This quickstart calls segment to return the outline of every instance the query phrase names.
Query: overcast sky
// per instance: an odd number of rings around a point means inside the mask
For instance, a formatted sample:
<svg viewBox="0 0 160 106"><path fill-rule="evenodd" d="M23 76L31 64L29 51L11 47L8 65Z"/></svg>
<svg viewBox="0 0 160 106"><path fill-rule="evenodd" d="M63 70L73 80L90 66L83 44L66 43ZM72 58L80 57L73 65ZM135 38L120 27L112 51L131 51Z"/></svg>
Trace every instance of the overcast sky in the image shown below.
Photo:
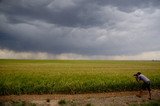
<svg viewBox="0 0 160 106"><path fill-rule="evenodd" d="M0 58L37 59L135 59L145 59L160 59L160 0L0 0Z"/></svg>

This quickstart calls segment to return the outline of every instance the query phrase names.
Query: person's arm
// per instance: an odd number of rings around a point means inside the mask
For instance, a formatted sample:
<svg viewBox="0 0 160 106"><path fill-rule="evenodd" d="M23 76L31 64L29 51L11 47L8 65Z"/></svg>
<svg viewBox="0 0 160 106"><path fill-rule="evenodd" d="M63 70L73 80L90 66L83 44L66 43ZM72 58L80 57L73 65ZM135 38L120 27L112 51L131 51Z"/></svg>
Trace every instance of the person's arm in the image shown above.
<svg viewBox="0 0 160 106"><path fill-rule="evenodd" d="M139 82L140 81L137 75L136 77L135 77L137 82Z"/></svg>
<svg viewBox="0 0 160 106"><path fill-rule="evenodd" d="M137 74L134 74L134 76L137 82L141 81L140 80Z"/></svg>

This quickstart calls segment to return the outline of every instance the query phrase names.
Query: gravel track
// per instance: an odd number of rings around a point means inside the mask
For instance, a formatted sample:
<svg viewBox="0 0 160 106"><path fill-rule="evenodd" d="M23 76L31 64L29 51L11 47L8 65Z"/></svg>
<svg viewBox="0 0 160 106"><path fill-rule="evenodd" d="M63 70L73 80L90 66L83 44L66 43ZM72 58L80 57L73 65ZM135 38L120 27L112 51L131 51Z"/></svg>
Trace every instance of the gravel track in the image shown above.
<svg viewBox="0 0 160 106"><path fill-rule="evenodd" d="M10 106L15 103L24 104L25 102L25 105L35 104L37 106L61 106L59 105L68 106L126 106L134 104L139 104L152 101L160 101L160 89L155 89L157 90L152 90L152 100L149 100L148 97L148 92L145 91L142 97L140 98L136 96L139 92L137 91L116 92L106 93L97 93L79 94L52 94L34 95L16 95L0 96L0 105ZM58 103L61 101L63 103Z"/></svg>

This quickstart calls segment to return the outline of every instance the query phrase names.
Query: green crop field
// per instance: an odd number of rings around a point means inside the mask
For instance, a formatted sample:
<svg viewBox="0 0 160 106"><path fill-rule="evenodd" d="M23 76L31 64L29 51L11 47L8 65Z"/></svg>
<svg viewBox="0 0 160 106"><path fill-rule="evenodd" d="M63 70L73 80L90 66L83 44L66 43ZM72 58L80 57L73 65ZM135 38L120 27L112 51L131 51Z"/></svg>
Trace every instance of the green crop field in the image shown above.
<svg viewBox="0 0 160 106"><path fill-rule="evenodd" d="M0 60L0 95L21 94L41 94L64 93L81 93L100 92L123 91L138 90L140 85L135 81L133 74L139 71L150 78L152 82L151 86L153 90L154 89L160 89L160 61L113 61L91 60Z"/></svg>

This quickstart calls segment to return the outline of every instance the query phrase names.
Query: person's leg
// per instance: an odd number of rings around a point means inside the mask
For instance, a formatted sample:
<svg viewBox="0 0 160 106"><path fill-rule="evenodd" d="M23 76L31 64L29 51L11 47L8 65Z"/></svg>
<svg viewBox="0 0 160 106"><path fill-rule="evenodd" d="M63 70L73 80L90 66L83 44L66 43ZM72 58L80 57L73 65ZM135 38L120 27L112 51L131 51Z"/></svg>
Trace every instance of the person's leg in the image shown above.
<svg viewBox="0 0 160 106"><path fill-rule="evenodd" d="M149 93L149 98L151 101L151 92L150 83L147 84L147 89Z"/></svg>
<svg viewBox="0 0 160 106"><path fill-rule="evenodd" d="M136 96L138 97L142 97L143 90L145 90L145 86L146 87L144 82L141 86L141 88L139 93L140 94Z"/></svg>
<svg viewBox="0 0 160 106"><path fill-rule="evenodd" d="M151 91L149 90L148 89L149 93L149 98L147 98L151 100Z"/></svg>
<svg viewBox="0 0 160 106"><path fill-rule="evenodd" d="M140 98L141 98L143 91L144 87L142 83L138 96L137 94L136 96Z"/></svg>

